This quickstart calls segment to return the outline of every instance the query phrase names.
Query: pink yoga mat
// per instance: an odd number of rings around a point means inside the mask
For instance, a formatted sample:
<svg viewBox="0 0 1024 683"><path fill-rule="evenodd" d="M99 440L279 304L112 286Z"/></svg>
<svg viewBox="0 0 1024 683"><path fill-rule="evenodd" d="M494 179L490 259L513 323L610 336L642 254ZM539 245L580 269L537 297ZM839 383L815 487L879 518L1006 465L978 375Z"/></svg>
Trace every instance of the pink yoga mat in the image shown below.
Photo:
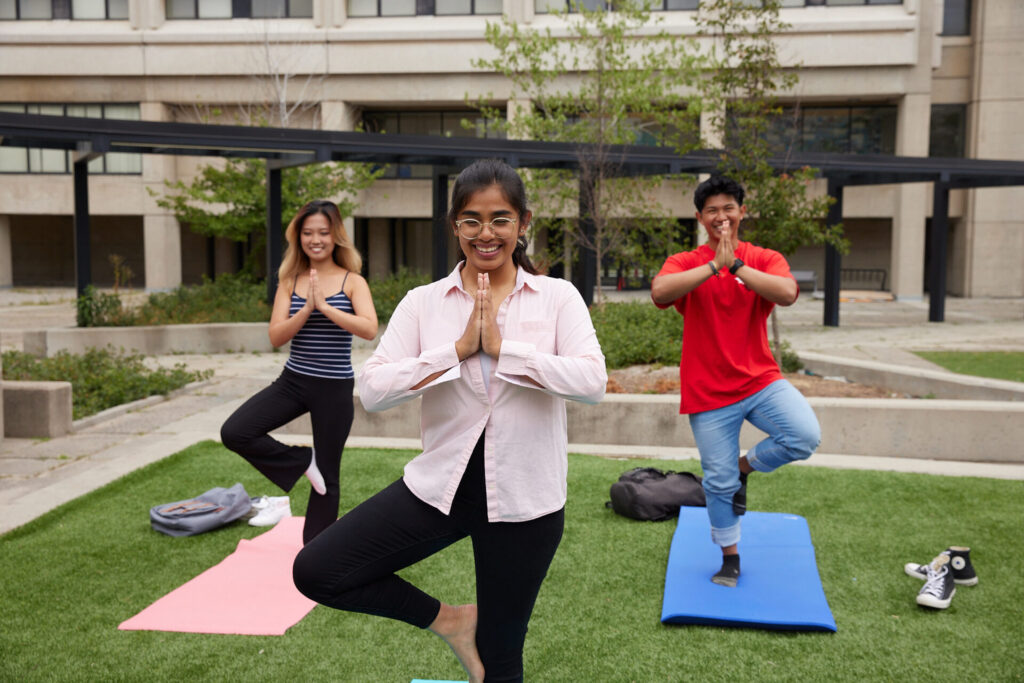
<svg viewBox="0 0 1024 683"><path fill-rule="evenodd" d="M251 540L242 539L234 552L222 561L155 602L138 614L118 625L120 630L150 630L182 632L254 635L282 635L305 616L317 604L300 594L292 582L292 566L294 558L302 546L303 517L286 517L269 531Z"/></svg>

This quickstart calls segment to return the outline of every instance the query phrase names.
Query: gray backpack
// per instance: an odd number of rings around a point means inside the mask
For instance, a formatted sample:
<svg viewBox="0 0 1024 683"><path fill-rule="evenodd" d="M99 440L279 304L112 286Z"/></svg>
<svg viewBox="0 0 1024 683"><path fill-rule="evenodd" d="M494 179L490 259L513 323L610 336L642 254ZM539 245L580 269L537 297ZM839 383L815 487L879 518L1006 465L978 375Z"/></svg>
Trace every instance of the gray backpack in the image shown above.
<svg viewBox="0 0 1024 683"><path fill-rule="evenodd" d="M150 511L151 526L155 530L175 537L195 535L227 524L240 518L251 509L251 499L241 483L237 483L230 488L216 487L190 499L154 506Z"/></svg>

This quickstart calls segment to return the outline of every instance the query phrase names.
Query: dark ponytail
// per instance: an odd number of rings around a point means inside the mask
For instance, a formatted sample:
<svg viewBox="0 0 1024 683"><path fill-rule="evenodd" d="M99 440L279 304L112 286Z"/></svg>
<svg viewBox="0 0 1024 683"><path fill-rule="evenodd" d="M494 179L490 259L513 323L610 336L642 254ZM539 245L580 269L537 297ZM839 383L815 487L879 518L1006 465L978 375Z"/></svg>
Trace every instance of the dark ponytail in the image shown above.
<svg viewBox="0 0 1024 683"><path fill-rule="evenodd" d="M516 210L521 220L528 212L524 182L513 167L499 159L482 159L474 162L464 169L456 178L452 192L451 203L448 218L449 224L453 225L459 214L475 193L495 185L500 187L505 198ZM513 264L532 274L539 274L526 253L528 242L526 235L520 235L512 255ZM467 259L460 247L456 245L462 260Z"/></svg>

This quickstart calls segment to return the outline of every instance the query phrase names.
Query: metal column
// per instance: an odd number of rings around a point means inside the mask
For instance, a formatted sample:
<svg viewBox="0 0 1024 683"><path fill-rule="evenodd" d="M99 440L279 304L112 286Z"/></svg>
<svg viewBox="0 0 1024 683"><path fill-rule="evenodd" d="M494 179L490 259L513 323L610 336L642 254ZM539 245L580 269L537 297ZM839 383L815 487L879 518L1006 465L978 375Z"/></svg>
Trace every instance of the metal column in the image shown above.
<svg viewBox="0 0 1024 683"><path fill-rule="evenodd" d="M268 163L266 182L266 275L267 297L268 304L273 307L278 281L277 273L283 257L283 246L284 240L282 226L282 171L280 167L274 167Z"/></svg>
<svg viewBox="0 0 1024 683"><path fill-rule="evenodd" d="M76 291L78 297L83 296L86 288L91 284L91 261L89 199L88 180L88 164L91 159L88 155L74 158L73 167L74 209L73 221Z"/></svg>
<svg viewBox="0 0 1024 683"><path fill-rule="evenodd" d="M579 291L585 303L589 307L592 303L600 264L597 264L595 251L592 247L595 239L595 226L592 214L591 199L594 195L593 180L587 178L585 174L581 173L579 195L579 222L578 229L584 238L578 241L579 266L572 269L572 281ZM592 184L589 188L586 183Z"/></svg>
<svg viewBox="0 0 1024 683"><path fill-rule="evenodd" d="M432 176L432 212L433 218L432 233L433 237L432 242L433 247L432 260L432 278L435 282L445 277L448 273L448 233L447 216L449 208L448 203L448 186L449 176L447 171L435 171Z"/></svg>
<svg viewBox="0 0 1024 683"><path fill-rule="evenodd" d="M841 274L841 254L830 244L825 245L825 291L823 325L835 327L839 327L839 297ZM826 221L829 226L840 224L842 215L843 187L839 178L828 177L828 194L835 199L829 209Z"/></svg>
<svg viewBox="0 0 1024 683"><path fill-rule="evenodd" d="M929 291L929 322L943 322L947 281L946 275L947 267L947 250L949 219L948 215L949 203L949 174L943 174L940 181L934 183L933 192L933 206L930 232L931 252L930 270L928 275Z"/></svg>

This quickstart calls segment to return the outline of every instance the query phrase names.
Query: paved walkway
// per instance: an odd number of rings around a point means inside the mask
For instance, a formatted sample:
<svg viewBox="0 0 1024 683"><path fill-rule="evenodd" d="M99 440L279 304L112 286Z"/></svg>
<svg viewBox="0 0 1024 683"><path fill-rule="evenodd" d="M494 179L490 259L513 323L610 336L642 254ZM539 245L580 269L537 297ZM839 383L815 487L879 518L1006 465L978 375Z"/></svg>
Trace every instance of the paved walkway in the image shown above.
<svg viewBox="0 0 1024 683"><path fill-rule="evenodd" d="M13 529L64 503L203 439L219 439L219 426L243 400L278 376L285 357L278 353L250 354L176 355L154 359L163 364L184 363L192 369L213 369L212 379L166 398L156 397L77 422L74 434L48 440L5 438L0 444L0 533ZM783 335L797 351L815 351L913 367L936 367L912 354L911 350L938 349L1000 349L1024 351L1024 299L947 300L947 323L927 323L927 302L852 302L841 304L840 328L822 327L822 301L807 297L779 314ZM74 325L73 291L69 289L0 290L0 349L20 348L22 329ZM1024 466L816 454L807 465L1024 479ZM681 459L697 457L693 449L607 447L597 444L570 444L571 451L602 455ZM417 440L404 441L351 438L349 446L417 447ZM360 365L369 353L368 347L356 350L354 361ZM284 436L283 441L308 442L308 437ZM645 293L626 295L615 295L645 298Z"/></svg>

